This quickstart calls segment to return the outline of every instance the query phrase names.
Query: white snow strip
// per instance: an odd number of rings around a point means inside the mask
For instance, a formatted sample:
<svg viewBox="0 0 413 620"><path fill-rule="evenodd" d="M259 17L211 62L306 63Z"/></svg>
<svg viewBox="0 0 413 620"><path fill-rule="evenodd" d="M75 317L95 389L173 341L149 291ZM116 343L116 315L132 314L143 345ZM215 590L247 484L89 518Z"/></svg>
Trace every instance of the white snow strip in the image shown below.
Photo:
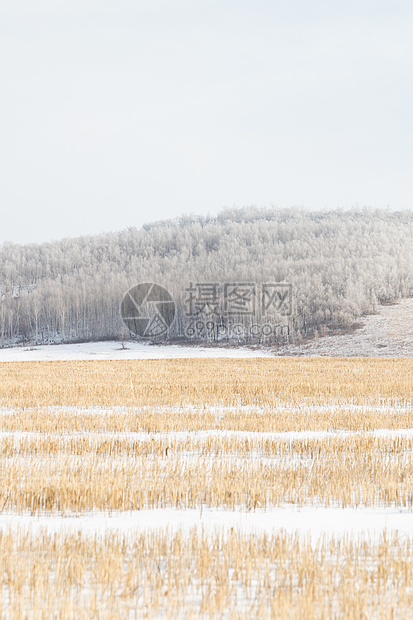
<svg viewBox="0 0 413 620"><path fill-rule="evenodd" d="M17 347L0 349L0 361L60 361L93 360L123 360L204 358L260 358L273 356L272 352L262 349L251 349L244 347L206 347L171 345L154 345L138 342L127 342L127 349L122 349L120 343L115 341L98 342L71 344L47 345L32 347Z"/></svg>
<svg viewBox="0 0 413 620"><path fill-rule="evenodd" d="M58 532L79 533L86 535L100 535L111 532L126 536L141 531L168 528L172 531L182 530L188 531L195 527L210 532L220 529L234 528L248 533L273 532L283 530L289 533L299 533L316 539L324 535L331 537L344 535L367 536L371 539L378 538L385 530L395 532L400 536L413 537L413 512L406 509L384 508L337 508L309 507L299 508L289 505L265 511L232 511L220 509L195 509L179 510L171 508L124 512L83 514L79 516L44 515L38 516L10 514L0 514L0 530L19 528L36 534L45 531L52 533Z"/></svg>
<svg viewBox="0 0 413 620"><path fill-rule="evenodd" d="M168 405L142 406L138 408L116 407L111 407L106 410L108 413L118 411L133 411L137 412L151 410L179 413L213 413L217 414L238 413L281 413L290 412L311 413L318 412L335 413L350 412L392 414L413 413L413 401L407 401L403 400L402 402L383 402L379 404L367 404L360 405L344 401L340 403L316 404L302 402L297 404L296 402L265 406L259 405L221 405L215 404L195 405ZM82 411L82 408L68 407L55 407L50 409L70 410L71 409ZM84 408L83 411L90 411L105 412L104 408L92 408Z"/></svg>
<svg viewBox="0 0 413 620"><path fill-rule="evenodd" d="M0 431L0 439L13 438L17 441L26 439L45 440L52 438L65 440L65 439L86 437L92 440L118 440L138 442L151 441L155 439L159 440L184 441L188 439L201 440L213 437L221 439L230 438L235 438L258 441L277 440L283 441L306 440L345 438L352 436L370 436L382 438L413 438L413 429L380 429L365 431L351 431L347 430L331 431L290 431L282 432L238 431L218 430L194 431L177 431L153 433L149 432L132 432L80 431L63 433L26 431Z"/></svg>
<svg viewBox="0 0 413 620"><path fill-rule="evenodd" d="M134 407L122 406L92 406L88 407L76 406L55 406L26 408L26 411L46 411L51 415L59 415L63 413L74 415L105 415L132 414L137 415L147 411L159 413L200 414L213 414L222 416L230 413L243 414L247 415L251 413L258 414L274 413L272 414L295 413L309 414L326 412L332 414L336 413L351 412L386 414L396 414L413 413L413 402L402 401L394 403L368 404L359 405L349 402L343 402L339 404L328 404L284 403L270 406L252 405L198 405L194 404L180 405L155 405ZM17 413L17 409L10 407L0 407L0 416L12 415Z"/></svg>

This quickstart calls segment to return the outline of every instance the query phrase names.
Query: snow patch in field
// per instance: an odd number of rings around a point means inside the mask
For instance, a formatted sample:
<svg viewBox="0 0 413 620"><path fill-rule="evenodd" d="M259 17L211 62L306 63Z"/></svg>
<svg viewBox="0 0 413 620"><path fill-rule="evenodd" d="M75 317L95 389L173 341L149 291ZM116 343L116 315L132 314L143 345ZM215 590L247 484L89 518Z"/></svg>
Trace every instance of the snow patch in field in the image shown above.
<svg viewBox="0 0 413 620"><path fill-rule="evenodd" d="M413 537L413 513L407 509L381 508L354 508L297 507L286 505L266 511L232 511L221 509L194 509L180 510L171 508L161 509L147 509L139 511L88 514L64 516L58 515L44 515L38 516L10 514L0 514L0 530L17 529L37 533L44 531L51 533L59 532L80 533L86 536L101 536L108 532L127 536L136 532L167 528L171 531L182 530L188 532L194 528L208 532L234 529L248 533L276 532L282 530L288 533L295 533L317 539L323 536L366 536L371 539L377 539L385 530L403 536Z"/></svg>
<svg viewBox="0 0 413 620"><path fill-rule="evenodd" d="M46 345L29 348L20 347L0 349L0 361L66 361L99 360L177 359L198 358L257 358L273 356L271 351L260 349L251 349L244 347L206 347L171 345L155 345L139 342L127 342L127 349L122 349L119 342L113 341L96 342L73 344Z"/></svg>
<svg viewBox="0 0 413 620"><path fill-rule="evenodd" d="M131 414L138 415L148 411L158 413L197 414L214 414L219 417L228 414L265 414L269 413L280 414L287 413L291 414L296 412L309 414L318 413L341 413L345 412L360 413L396 414L413 413L413 403L404 400L396 403L392 398L389 403L383 400L380 404L370 404L356 405L349 400L335 404L285 403L269 406L247 405L155 405L134 407L126 406L92 406L88 407L80 406L50 406L25 408L26 411L39 411L58 416L64 413L74 415L102 415L106 416L122 414ZM16 408L8 407L0 407L0 417L17 414Z"/></svg>
<svg viewBox="0 0 413 620"><path fill-rule="evenodd" d="M160 440L177 442L191 440L203 440L209 438L226 439L235 438L247 441L260 441L277 440L284 441L332 439L340 438L344 439L357 436L366 436L382 438L413 438L413 428L409 429L383 429L352 431L354 430L342 430L332 431L328 430L312 431L295 431L273 432L225 430L185 431L153 432L91 431L59 432L23 431L0 431L0 439L12 438L17 442L24 440L42 440L57 439L66 440L72 438L85 438L95 441L117 441L148 442L155 439Z"/></svg>

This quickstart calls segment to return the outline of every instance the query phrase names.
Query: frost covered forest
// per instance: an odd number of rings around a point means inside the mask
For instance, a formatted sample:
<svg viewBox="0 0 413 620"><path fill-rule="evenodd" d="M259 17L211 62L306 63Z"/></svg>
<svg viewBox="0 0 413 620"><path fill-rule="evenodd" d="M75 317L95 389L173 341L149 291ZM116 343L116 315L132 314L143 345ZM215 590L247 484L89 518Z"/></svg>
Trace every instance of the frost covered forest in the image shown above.
<svg viewBox="0 0 413 620"><path fill-rule="evenodd" d="M285 282L293 284L293 311L289 319L289 338L298 342L305 337L351 327L364 314L374 313L379 305L413 295L413 211L394 212L369 208L310 212L303 209L261 209L250 207L239 209L225 209L217 217L187 216L112 233L61 240L49 243L21 245L6 243L0 247L0 345L4 346L19 343L69 342L118 338L125 335L120 313L121 300L128 289L141 282L157 282L169 290L177 304L178 314L174 325L177 330L185 312L185 290L191 282Z"/></svg>

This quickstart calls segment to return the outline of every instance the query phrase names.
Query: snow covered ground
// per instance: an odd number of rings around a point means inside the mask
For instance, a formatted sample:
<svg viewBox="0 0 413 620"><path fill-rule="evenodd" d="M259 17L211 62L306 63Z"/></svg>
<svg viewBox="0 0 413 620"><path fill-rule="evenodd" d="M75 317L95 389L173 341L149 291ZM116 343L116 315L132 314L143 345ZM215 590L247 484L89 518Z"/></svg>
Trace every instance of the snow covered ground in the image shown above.
<svg viewBox="0 0 413 620"><path fill-rule="evenodd" d="M387 507L330 508L313 506L297 507L289 504L266 511L235 511L209 508L180 510L171 508L109 513L84 513L80 515L37 515L6 513L0 513L0 529L21 528L33 531L79 531L84 534L102 534L109 530L127 535L138 530L158 528L182 529L186 531L194 527L210 530L238 528L248 532L270 532L280 530L309 534L315 539L321 536L362 535L375 539L385 530L413 538L413 512L406 509ZM363 318L363 327L350 334L323 337L299 346L290 345L274 355L336 356L413 356L413 298L396 305L382 307L379 314ZM253 358L273 356L275 352L262 349L184 346L172 345L152 345L145 343L127 342L127 349L123 349L118 341L80 344L40 346L32 349L23 347L0 350L0 361L85 360L120 360L180 358ZM223 431L222 435L271 437L286 440L323 438L327 436L354 435L354 432L308 431L281 433L247 433ZM412 429L380 429L369 432L373 437L412 437ZM118 438L146 442L152 435L145 433L117 433ZM17 442L24 438L39 438L39 433L1 432L0 439L13 436ZM373 408L378 412L382 410L390 414L403 409L411 411L411 403L398 407L385 405ZM214 430L207 430L197 433L191 433L191 437L204 439L219 434ZM176 441L188 437L188 432L164 435ZM348 403L347 408L371 409L367 404L362 407ZM302 408L323 408L302 403ZM216 407L218 413L231 408ZM116 408L112 411L106 409L106 414L116 414ZM2 415L14 412L1 410ZM187 407L193 412L197 407ZM98 433L91 433L95 439ZM156 434L159 439L164 434Z"/></svg>
<svg viewBox="0 0 413 620"><path fill-rule="evenodd" d="M66 440L73 438L86 438L90 440L109 441L119 440L124 442L128 441L134 443L149 442L154 439L172 443L186 442L188 440L196 441L197 440L204 441L210 438L226 439L235 438L250 442L254 440L262 442L270 440L276 440L290 442L301 440L340 439L358 436L363 436L379 438L404 438L409 439L413 438L413 428L405 429L377 429L365 431L342 430L334 431L329 430L311 431L307 430L299 431L275 432L257 432L233 430L176 431L151 433L137 432L80 431L59 433L55 432L48 433L33 431L6 431L0 430L0 440L8 438L14 439L16 443L27 440L46 441L52 438Z"/></svg>
<svg viewBox="0 0 413 620"><path fill-rule="evenodd" d="M352 356L409 357L413 356L413 298L403 300L398 304L387 306L382 306L378 314L364 317L362 321L363 326L353 333L322 337L300 345L289 345L278 350L277 355L330 356L348 357Z"/></svg>
<svg viewBox="0 0 413 620"><path fill-rule="evenodd" d="M282 530L288 533L298 533L304 537L309 536L314 543L322 537L352 536L377 541L384 531L402 537L413 537L413 511L405 508L385 506L346 508L311 505L301 507L289 504L262 510L234 510L217 508L187 509L161 508L107 512L97 511L78 514L35 514L6 512L0 513L0 531L17 530L39 534L44 531L51 533L60 532L79 533L85 536L99 536L112 532L127 537L146 530L167 529L173 532L180 530L187 534L192 528L212 533L216 531L230 532L231 528L247 533L272 533ZM89 432L81 433L62 433L14 432L0 431L0 440L13 437L17 446L20 441L34 439L60 438L65 441L70 437L86 435L91 439L115 439L145 442L153 438L177 441L189 438L204 440L210 437L239 437L245 439L273 439L289 441L300 439L310 440L361 435L386 438L413 437L413 429L378 429L371 431L342 431L252 432L207 430L198 432L136 433ZM255 460L251 453L250 461Z"/></svg>
<svg viewBox="0 0 413 620"><path fill-rule="evenodd" d="M289 504L272 510L239 511L205 508L201 510L190 509L182 510L172 508L158 509L146 509L138 511L103 513L98 512L79 515L19 515L7 513L0 514L0 530L14 529L18 528L35 533L46 531L50 533L62 531L87 535L102 535L108 531L127 536L138 531L168 528L172 531L180 530L187 532L193 528L210 532L235 528L247 533L274 532L282 530L288 533L298 532L304 536L309 536L315 541L323 536L339 536L343 535L362 536L375 540L385 531L403 536L413 537L413 512L406 509L384 508L344 508L308 507L298 508Z"/></svg>
<svg viewBox="0 0 413 620"><path fill-rule="evenodd" d="M103 342L95 342L75 344L46 345L34 347L20 347L0 349L0 361L43 361L52 360L56 361L95 360L115 360L193 358L248 358L267 357L273 355L270 351L262 349L251 349L244 347L225 348L217 347L205 347L170 345L153 345L143 342L128 342L124 350L118 341L105 341Z"/></svg>

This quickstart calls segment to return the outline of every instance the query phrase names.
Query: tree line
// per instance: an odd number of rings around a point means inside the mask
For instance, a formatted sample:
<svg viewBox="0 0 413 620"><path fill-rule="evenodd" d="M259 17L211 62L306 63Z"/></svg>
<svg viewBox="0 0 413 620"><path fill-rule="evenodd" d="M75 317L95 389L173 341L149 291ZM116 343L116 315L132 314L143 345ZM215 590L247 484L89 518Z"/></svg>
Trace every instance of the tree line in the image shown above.
<svg viewBox="0 0 413 620"><path fill-rule="evenodd" d="M413 212L370 209L307 211L303 209L263 209L249 208L224 210L216 217L184 216L108 234L69 238L49 243L24 245L5 243L0 248L0 346L22 343L72 342L126 337L119 306L127 290L141 282L156 282L168 289L176 303L178 313L170 336L184 339L188 316L188 290L200 283L215 283L222 288L227 283L255 284L258 292L266 282L291 284L292 306L290 314L272 317L287 327L279 337L298 341L303 338L350 327L364 315L375 312L379 305L413 295ZM226 315L221 300L214 318L222 322ZM245 324L253 320L240 316L240 320ZM275 339L261 334L263 341ZM207 336L216 340L216 331ZM256 320L264 320L259 311Z"/></svg>

